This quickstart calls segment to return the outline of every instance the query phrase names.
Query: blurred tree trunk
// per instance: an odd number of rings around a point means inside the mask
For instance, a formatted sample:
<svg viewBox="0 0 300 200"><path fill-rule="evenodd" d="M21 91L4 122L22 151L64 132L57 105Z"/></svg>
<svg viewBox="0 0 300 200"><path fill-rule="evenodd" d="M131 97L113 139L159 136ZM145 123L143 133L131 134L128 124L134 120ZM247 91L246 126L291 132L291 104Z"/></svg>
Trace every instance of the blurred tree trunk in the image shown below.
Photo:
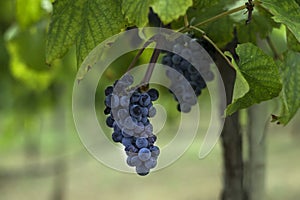
<svg viewBox="0 0 300 200"><path fill-rule="evenodd" d="M242 146L242 138L240 132L238 116L238 112L226 119L224 128L222 134L223 155L224 169L224 186L222 196L222 200L244 200L243 176L243 169Z"/></svg>
<svg viewBox="0 0 300 200"><path fill-rule="evenodd" d="M243 156L242 149L242 138L239 119L239 112L233 113L233 115L226 117L224 127L221 135L223 151L223 190L221 196L221 200L242 200L246 199L243 183L244 181ZM233 93L236 74L234 69L230 66L228 64L223 57L216 53L215 57L215 61L221 74L225 88L226 94L227 105L231 103ZM237 60L238 58L235 52L235 48L237 44L237 38L235 37L232 42L227 45L224 50L230 51L233 56L233 58ZM236 31L234 33L236 36Z"/></svg>
<svg viewBox="0 0 300 200"><path fill-rule="evenodd" d="M231 116L228 116L225 120L225 122L221 137L222 139L224 171L223 180L223 190L221 200L244 200L243 175L243 168L242 145L242 136L240 132L239 117L238 112L237 112ZM220 69L221 74L225 85L226 94L227 98L227 103L231 102L235 78L235 71L222 61L223 64L219 63Z"/></svg>
<svg viewBox="0 0 300 200"><path fill-rule="evenodd" d="M65 199L65 193L67 181L67 160L62 156L66 151L66 139L67 135L66 114L66 108L67 102L64 102L69 99L64 85L57 83L59 84L55 84L54 89L54 93L56 100L57 103L55 112L54 117L54 130L56 130L54 134L58 134L56 135L57 139L57 143L56 147L57 151L57 155L59 155L60 159L58 159L54 165L54 175L53 190L50 199L55 200L61 200Z"/></svg>
<svg viewBox="0 0 300 200"><path fill-rule="evenodd" d="M24 136L24 144L25 162L26 165L29 162L33 162L37 160L39 160L40 154L40 146L41 136L40 132L41 126L41 121L35 116L39 113L35 110L33 112L29 114L29 111L25 114L23 123L22 128L23 126Z"/></svg>
<svg viewBox="0 0 300 200"><path fill-rule="evenodd" d="M266 149L266 125L269 118L269 114L268 103L261 103L253 106L248 109L248 127L247 131L248 141L248 156L249 156L248 160L245 174L247 182L246 184L248 196L249 200L265 200L265 185Z"/></svg>

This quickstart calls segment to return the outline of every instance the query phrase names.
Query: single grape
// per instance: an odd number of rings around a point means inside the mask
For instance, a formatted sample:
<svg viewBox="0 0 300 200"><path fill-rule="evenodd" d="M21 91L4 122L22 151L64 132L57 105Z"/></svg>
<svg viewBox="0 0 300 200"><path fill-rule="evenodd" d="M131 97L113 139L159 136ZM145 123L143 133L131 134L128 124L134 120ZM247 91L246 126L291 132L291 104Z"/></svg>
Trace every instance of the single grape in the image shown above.
<svg viewBox="0 0 300 200"><path fill-rule="evenodd" d="M126 119L129 115L128 111L125 109L119 109L117 112L117 114L118 118L122 120Z"/></svg>
<svg viewBox="0 0 300 200"><path fill-rule="evenodd" d="M135 128L135 125L132 119L132 117L128 116L124 121L125 128L129 130L131 130Z"/></svg>
<svg viewBox="0 0 300 200"><path fill-rule="evenodd" d="M146 168L150 169L154 168L157 164L157 162L156 158L152 157L148 160L147 161L146 160L144 164Z"/></svg>
<svg viewBox="0 0 300 200"><path fill-rule="evenodd" d="M160 153L160 149L156 146L150 146L150 148L149 148L151 152L151 154L153 157L157 157Z"/></svg>
<svg viewBox="0 0 300 200"><path fill-rule="evenodd" d="M140 94L138 93L133 93L130 99L131 104L132 103L135 103L139 101L140 99Z"/></svg>
<svg viewBox="0 0 300 200"><path fill-rule="evenodd" d="M122 142L123 137L122 134L115 132L112 134L112 140L115 142Z"/></svg>
<svg viewBox="0 0 300 200"><path fill-rule="evenodd" d="M148 114L148 117L152 118L153 117L156 115L156 111L155 107L151 106L153 107L150 107Z"/></svg>
<svg viewBox="0 0 300 200"><path fill-rule="evenodd" d="M133 145L130 145L125 147L125 151L128 156L136 156L139 150Z"/></svg>
<svg viewBox="0 0 300 200"><path fill-rule="evenodd" d="M151 90L147 90L149 91L147 92L151 99L151 101L156 101L158 99L159 95L158 91L155 89L149 89Z"/></svg>
<svg viewBox="0 0 300 200"><path fill-rule="evenodd" d="M149 112L147 107L143 107L141 108L142 116L145 117L148 115L148 111Z"/></svg>
<svg viewBox="0 0 300 200"><path fill-rule="evenodd" d="M105 102L105 106L111 108L111 98L112 94L111 94L107 96L106 95Z"/></svg>
<svg viewBox="0 0 300 200"><path fill-rule="evenodd" d="M151 153L149 149L147 148L141 148L138 153L138 156L141 161L145 161L149 159L150 159L151 155Z"/></svg>
<svg viewBox="0 0 300 200"><path fill-rule="evenodd" d="M111 102L110 100L111 106L111 108L117 108L118 107L120 102L119 101L119 97L116 95L112 95L111 98Z"/></svg>
<svg viewBox="0 0 300 200"><path fill-rule="evenodd" d="M130 107L130 112L131 116L136 117L134 118L139 118L142 114L141 107L138 105L134 105Z"/></svg>
<svg viewBox="0 0 300 200"><path fill-rule="evenodd" d="M149 95L147 93L143 93L140 98L139 102L141 106L147 106L151 103L151 99Z"/></svg>
<svg viewBox="0 0 300 200"><path fill-rule="evenodd" d="M147 139L148 138L140 137L138 138L137 138L135 143L137 147L141 149L142 148L146 148L147 147L149 143Z"/></svg>
<svg viewBox="0 0 300 200"><path fill-rule="evenodd" d="M131 162L134 166L138 166L142 165L142 161L140 160L138 156L134 156L131 158Z"/></svg>
<svg viewBox="0 0 300 200"><path fill-rule="evenodd" d="M114 119L110 116L108 118L107 116L106 122L107 126L113 128Z"/></svg>
<svg viewBox="0 0 300 200"><path fill-rule="evenodd" d="M122 144L126 147L130 146L131 144L132 146L132 137L123 137L122 140Z"/></svg>
<svg viewBox="0 0 300 200"><path fill-rule="evenodd" d="M137 166L136 169L137 174L142 175L140 176L144 176L148 174L149 174L149 172L150 170L146 167L143 165L139 165L141 166Z"/></svg>
<svg viewBox="0 0 300 200"><path fill-rule="evenodd" d="M172 56L172 62L175 64L179 64L182 59L179 55L175 54Z"/></svg>
<svg viewBox="0 0 300 200"><path fill-rule="evenodd" d="M105 90L105 96L107 96L113 93L113 87L112 86L108 86Z"/></svg>
<svg viewBox="0 0 300 200"><path fill-rule="evenodd" d="M172 66L172 58L169 56L165 56L164 58L163 56L162 63L162 64L170 66L171 64Z"/></svg>
<svg viewBox="0 0 300 200"><path fill-rule="evenodd" d="M128 96L122 96L120 99L120 105L123 107L125 107L129 105L130 99Z"/></svg>
<svg viewBox="0 0 300 200"><path fill-rule="evenodd" d="M128 156L126 160L127 164L132 167L136 167L135 166L132 162L132 156Z"/></svg>
<svg viewBox="0 0 300 200"><path fill-rule="evenodd" d="M192 52L190 49L186 48L184 48L181 52L182 57L185 57L183 58L189 60L191 58Z"/></svg>
<svg viewBox="0 0 300 200"><path fill-rule="evenodd" d="M111 108L107 107L106 107L104 111L105 116L106 115L110 114L111 110Z"/></svg>
<svg viewBox="0 0 300 200"><path fill-rule="evenodd" d="M156 142L157 138L157 136L155 135L150 135L152 136L148 137L148 141L150 145L152 145Z"/></svg>

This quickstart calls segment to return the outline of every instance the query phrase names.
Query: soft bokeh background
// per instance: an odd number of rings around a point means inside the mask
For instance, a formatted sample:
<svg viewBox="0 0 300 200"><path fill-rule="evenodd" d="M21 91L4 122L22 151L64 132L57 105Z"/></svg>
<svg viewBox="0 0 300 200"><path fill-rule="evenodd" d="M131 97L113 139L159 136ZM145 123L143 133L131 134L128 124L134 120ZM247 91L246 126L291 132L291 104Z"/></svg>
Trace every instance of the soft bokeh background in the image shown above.
<svg viewBox="0 0 300 200"><path fill-rule="evenodd" d="M198 159L199 148L204 135L198 134L194 142L181 158L167 168L152 173L146 177L140 177L134 174L121 173L104 166L89 154L82 144L76 132L71 110L72 98L72 89L77 69L74 48L62 60L58 60L50 66L45 65L45 37L52 5L46 0L6 0L0 2L0 200L33 199L65 200L90 199L169 199L188 200L199 199L214 200L219 198L222 185L222 153L219 142L208 156L202 160ZM299 198L300 172L300 134L299 113L288 126L284 127L269 123L267 133L267 199L277 200L288 199L293 200ZM180 116L175 109L176 104L164 88L159 88L163 98L159 102L167 111L168 119L163 132L159 136L158 145L164 145L174 137L174 124L178 124ZM126 64L133 56L129 55L117 62L107 70L99 85L96 104L100 123L105 119L102 113L103 90L106 85L112 84L126 68ZM200 131L206 129L209 122L209 97L208 92L204 92L199 99L201 111ZM270 103L275 112L278 108L277 101Z"/></svg>

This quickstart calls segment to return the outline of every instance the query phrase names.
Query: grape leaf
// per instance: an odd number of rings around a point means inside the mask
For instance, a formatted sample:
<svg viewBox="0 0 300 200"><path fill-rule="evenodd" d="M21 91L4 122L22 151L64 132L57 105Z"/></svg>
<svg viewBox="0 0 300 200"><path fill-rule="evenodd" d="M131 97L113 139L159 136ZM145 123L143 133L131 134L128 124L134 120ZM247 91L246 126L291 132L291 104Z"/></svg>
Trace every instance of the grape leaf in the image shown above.
<svg viewBox="0 0 300 200"><path fill-rule="evenodd" d="M194 0L193 7L199 9L203 9L209 7L218 5L220 3L219 1L221 0Z"/></svg>
<svg viewBox="0 0 300 200"><path fill-rule="evenodd" d="M234 0L223 1L221 0L214 0L210 1L204 0L206 1L199 0L195 0L194 4L188 9L187 14L190 19L194 18L196 20L192 23L195 24L201 22L202 22L221 13L226 11L228 10L224 8L234 2Z"/></svg>
<svg viewBox="0 0 300 200"><path fill-rule="evenodd" d="M121 0L108 1L102 0L83 0L79 1L65 0L60 0L53 3L53 11L46 44L46 61L49 65L54 60L63 56L72 45L76 44L77 56L77 63L79 66L87 54L99 43L105 39L115 34L119 33L121 29L125 27L125 22L121 10Z"/></svg>
<svg viewBox="0 0 300 200"><path fill-rule="evenodd" d="M195 0L194 5L188 9L187 14L191 20L193 18L195 19L193 23L194 24L196 24L204 21L221 13L226 11L227 10L223 8L233 3L233 0L223 1L219 0L207 1ZM226 16L215 21L201 26L200 28L218 45L216 46L222 47L226 44L232 40L233 36L234 22L231 17L232 16Z"/></svg>
<svg viewBox="0 0 300 200"><path fill-rule="evenodd" d="M149 8L153 0L123 0L122 3L122 10L124 14L128 19L128 21L129 23L137 25L139 27L141 27L147 24L148 22L148 18Z"/></svg>
<svg viewBox="0 0 300 200"><path fill-rule="evenodd" d="M293 35L288 29L286 33L287 35L287 42L288 48L294 51L300 52L300 42L298 42L294 35Z"/></svg>
<svg viewBox="0 0 300 200"><path fill-rule="evenodd" d="M265 38L270 34L274 27L279 27L280 24L276 23L271 17L273 16L263 8L257 8L255 9L259 12L255 12L253 13L251 22L249 24L245 24L246 18L244 17L239 19L237 26L237 30L238 38L240 43L252 42L252 43L256 44L257 37L258 33L261 38Z"/></svg>
<svg viewBox="0 0 300 200"><path fill-rule="evenodd" d="M41 17L43 13L43 11L41 8L41 1L39 0L28 0L26 1L22 0L18 0L14 3L16 3L16 18L22 28L25 28L38 21Z"/></svg>
<svg viewBox="0 0 300 200"><path fill-rule="evenodd" d="M211 38L218 47L223 47L232 40L234 36L233 31L234 33L234 22L229 15L225 17L220 19L214 22L210 23L206 25L202 28L207 35Z"/></svg>
<svg viewBox="0 0 300 200"><path fill-rule="evenodd" d="M300 53L291 51L289 51L285 54L284 58L285 57L284 61L280 63L280 66L283 83L283 89L281 94L282 106L281 112L279 117L278 118L278 122L285 125L289 122L296 113L300 106Z"/></svg>
<svg viewBox="0 0 300 200"><path fill-rule="evenodd" d="M152 7L155 13L157 13L161 20L164 24L167 24L179 18L179 17L184 15L189 7L193 5L193 0L175 0L177 1L171 0L155 0L152 5Z"/></svg>
<svg viewBox="0 0 300 200"><path fill-rule="evenodd" d="M10 61L9 59L10 70L13 77L22 83L22 87L34 91L43 91L47 89L52 82L54 78L57 74L58 68L50 70L50 68L46 66L43 56L31 56L34 55L38 55L42 52L44 52L45 46L44 42L46 35L44 31L46 27L41 25L37 25L28 29L21 30L20 27L14 27L15 31L11 35L11 37L7 40L6 45L8 51L11 56Z"/></svg>
<svg viewBox="0 0 300 200"><path fill-rule="evenodd" d="M257 47L250 43L240 44L236 49L238 56L239 54L239 59L237 76L242 75L249 85L249 91L244 94L244 96L237 98L233 98L233 102L227 107L226 112L227 115L230 115L239 109L246 108L254 104L271 99L279 95L282 87L279 74L278 69L273 59ZM238 94L242 94L243 92L239 90ZM236 84L236 88L233 90L239 89ZM241 89L246 88L244 87L240 87Z"/></svg>
<svg viewBox="0 0 300 200"><path fill-rule="evenodd" d="M260 5L262 6L272 14L274 15L273 19L277 22L285 24L291 32L295 35L296 39L300 42L300 8L298 4L293 0L261 0L262 4Z"/></svg>
<svg viewBox="0 0 300 200"><path fill-rule="evenodd" d="M232 66L235 68L236 72L236 78L234 86L233 97L232 99L237 99L243 97L250 89L249 85L247 81L244 77L239 69L239 68L232 55L230 52L227 51L223 54L230 57L232 62Z"/></svg>

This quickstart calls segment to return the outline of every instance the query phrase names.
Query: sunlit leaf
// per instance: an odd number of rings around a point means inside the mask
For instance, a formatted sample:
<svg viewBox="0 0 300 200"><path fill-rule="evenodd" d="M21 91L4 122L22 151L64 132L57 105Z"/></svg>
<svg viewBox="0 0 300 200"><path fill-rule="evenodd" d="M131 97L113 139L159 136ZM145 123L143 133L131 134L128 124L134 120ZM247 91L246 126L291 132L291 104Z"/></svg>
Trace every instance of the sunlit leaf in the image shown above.
<svg viewBox="0 0 300 200"><path fill-rule="evenodd" d="M172 22L172 21L177 19L181 16L185 15L186 12L189 7L193 5L193 1L191 0L175 0L177 1L171 0L155 0L152 6L155 13L157 13L160 18L164 24L166 24Z"/></svg>
<svg viewBox="0 0 300 200"><path fill-rule="evenodd" d="M247 87L242 86L245 85L244 81L240 82L241 87L235 86L234 90L238 89L239 90L241 89L245 91L234 92L237 94L244 94L243 96L239 95L240 97L233 98L233 102L227 107L226 112L227 115L230 115L239 109L246 108L254 104L271 99L279 95L282 87L279 74L278 69L273 59L257 47L250 43L245 43L238 46L236 50L239 57L238 69L237 76L243 76L243 78L241 77L238 79L246 80L249 86L249 91L247 91Z"/></svg>
<svg viewBox="0 0 300 200"><path fill-rule="evenodd" d="M14 3L16 3L16 17L19 24L22 28L25 28L33 23L39 21L43 13L43 11L41 5L41 0L25 0L27 1L22 0L18 0Z"/></svg>
<svg viewBox="0 0 300 200"><path fill-rule="evenodd" d="M282 109L280 114L278 118L278 122L282 124L287 124L292 118L296 113L300 106L300 53L291 51L289 51L285 54L285 58L284 61L280 63L282 79L283 79L283 88L281 96L282 104Z"/></svg>
<svg viewBox="0 0 300 200"><path fill-rule="evenodd" d="M76 44L78 66L79 66L87 54L99 43L109 37L120 32L125 26L124 16L121 11L121 0L108 1L100 0L83 0L79 1L67 0L54 1L53 8L53 14L48 33L46 53L46 59L47 63L51 63L54 59L60 58L65 54L72 45Z"/></svg>
<svg viewBox="0 0 300 200"><path fill-rule="evenodd" d="M285 24L291 32L295 35L296 39L300 42L300 6L293 0L261 0L262 4L261 5L271 13L274 15L273 19L277 22Z"/></svg>
<svg viewBox="0 0 300 200"><path fill-rule="evenodd" d="M22 83L24 88L31 90L38 91L42 91L48 88L56 74L56 69L51 69L45 64L43 56L40 56L41 52L43 54L45 47L44 41L46 36L44 31L46 27L40 26L36 27L31 27L30 29L20 30L17 26L16 29L6 44L8 51L10 55L10 70L13 77Z"/></svg>
<svg viewBox="0 0 300 200"><path fill-rule="evenodd" d="M287 42L288 48L294 51L296 51L300 52L300 43L290 31L287 31Z"/></svg>
<svg viewBox="0 0 300 200"><path fill-rule="evenodd" d="M128 19L129 23L135 24L139 27L141 27L147 24L148 22L148 18L149 8L153 1L154 0L122 0L122 10L125 15Z"/></svg>

